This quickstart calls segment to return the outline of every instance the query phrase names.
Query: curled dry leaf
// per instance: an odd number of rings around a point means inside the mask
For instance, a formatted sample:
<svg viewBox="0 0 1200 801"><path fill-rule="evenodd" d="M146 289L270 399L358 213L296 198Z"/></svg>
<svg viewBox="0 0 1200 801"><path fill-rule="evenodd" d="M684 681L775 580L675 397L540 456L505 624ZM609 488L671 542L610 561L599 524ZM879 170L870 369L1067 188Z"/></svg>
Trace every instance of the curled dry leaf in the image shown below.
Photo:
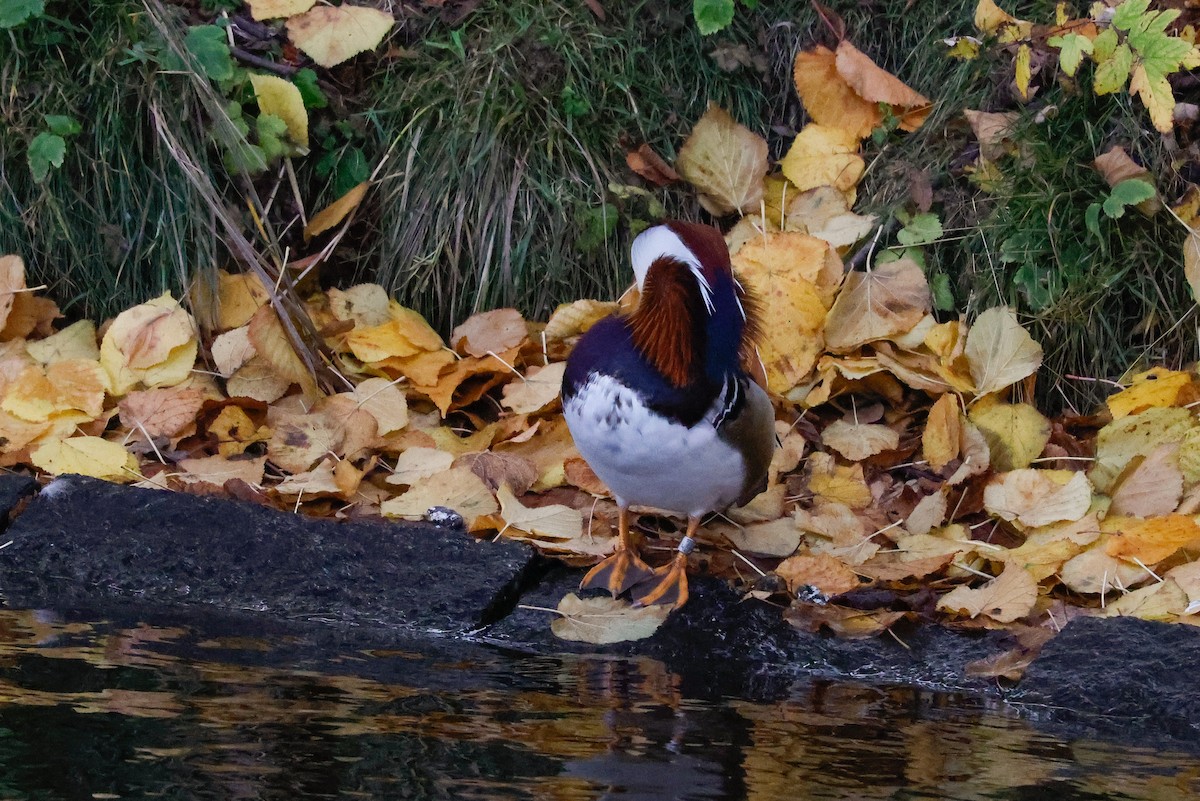
<svg viewBox="0 0 1200 801"><path fill-rule="evenodd" d="M318 394L315 378L304 362L296 352L273 308L265 305L257 311L249 323L248 332L249 339L254 346L257 356L262 359L269 365L276 376L290 384L297 384L306 397L315 398Z"/></svg>
<svg viewBox="0 0 1200 801"><path fill-rule="evenodd" d="M315 214L309 221L303 231L303 238L307 241L339 225L358 208L365 196L370 186L370 181L363 181L349 190L343 195Z"/></svg>
<svg viewBox="0 0 1200 801"><path fill-rule="evenodd" d="M930 409L925 427L922 434L922 454L933 469L939 471L958 456L961 435L960 410L957 396L951 393L946 393L939 396Z"/></svg>
<svg viewBox="0 0 1200 801"><path fill-rule="evenodd" d="M561 600L557 609L560 616L551 622L552 633L561 639L600 645L644 639L652 635L664 621L673 607L656 605L635 608L627 602L604 596L582 599L571 592Z"/></svg>
<svg viewBox="0 0 1200 801"><path fill-rule="evenodd" d="M795 58L793 76L798 95L812 120L819 124L842 129L859 139L867 136L882 123L883 116L878 104L866 100L857 93L838 72L836 53L819 44L812 50L799 52Z"/></svg>
<svg viewBox="0 0 1200 801"><path fill-rule="evenodd" d="M268 304L270 295L256 274L250 273L230 274L221 269L218 273L218 328L223 331L233 329L247 324L261 306Z"/></svg>
<svg viewBox="0 0 1200 801"><path fill-rule="evenodd" d="M485 451L463 455L456 464L460 466L467 466L487 484L493 491L497 491L503 486L507 486L509 493L525 494L531 488L538 478L538 469L529 459L510 453Z"/></svg>
<svg viewBox="0 0 1200 801"><path fill-rule="evenodd" d="M122 396L139 384L149 387L167 387L181 383L188 378L194 365L198 347L192 318L168 292L160 297L122 312L109 327L102 341L100 362L109 376L109 385L113 395Z"/></svg>
<svg viewBox="0 0 1200 801"><path fill-rule="evenodd" d="M762 180L768 170L768 146L764 139L738 123L722 108L710 103L706 112L696 124L680 151L676 163L677 172L700 191L700 202L712 215L722 216L738 211L752 212L757 210L763 195Z"/></svg>
<svg viewBox="0 0 1200 801"><path fill-rule="evenodd" d="M838 74L865 101L875 104L883 103L892 106L900 120L900 129L912 132L920 127L932 109L932 105L928 98L916 92L890 73L882 69L846 39L839 43L836 53L836 65Z"/></svg>
<svg viewBox="0 0 1200 801"><path fill-rule="evenodd" d="M927 534L933 529L942 525L945 520L948 509L948 499L945 491L941 489L921 498L905 520L904 527L911 534Z"/></svg>
<svg viewBox="0 0 1200 801"><path fill-rule="evenodd" d="M973 589L966 586L957 587L938 601L937 609L974 618L982 614L1001 623L1011 622L1030 614L1036 602L1038 593L1037 584L1029 573L1012 564L1006 566L1000 575L979 588Z"/></svg>
<svg viewBox="0 0 1200 801"><path fill-rule="evenodd" d="M981 312L968 333L965 351L977 394L981 396L1001 390L1033 374L1042 363L1042 349L1022 326L1012 311L1002 306Z"/></svg>
<svg viewBox="0 0 1200 801"><path fill-rule="evenodd" d="M980 145L980 153L984 159L994 161L1004 156L1013 148L1012 141L1015 125L1020 116L1018 112L986 112L968 109L964 113Z"/></svg>

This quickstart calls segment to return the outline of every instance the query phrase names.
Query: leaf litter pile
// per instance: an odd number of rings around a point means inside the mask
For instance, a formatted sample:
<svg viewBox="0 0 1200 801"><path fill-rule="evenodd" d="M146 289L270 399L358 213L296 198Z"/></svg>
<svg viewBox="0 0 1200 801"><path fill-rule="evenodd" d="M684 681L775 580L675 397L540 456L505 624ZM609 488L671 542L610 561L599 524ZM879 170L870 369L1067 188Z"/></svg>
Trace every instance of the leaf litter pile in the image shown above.
<svg viewBox="0 0 1200 801"><path fill-rule="evenodd" d="M1127 615L1166 621L1200 623L1200 450L1200 381L1194 373L1154 369L1135 376L1095 416L1048 419L1029 403L1043 351L1008 308L987 309L972 321L937 318L921 261L921 220L910 221L892 246L853 271L843 258L880 230L875 218L852 211L864 166L859 143L886 121L904 131L920 127L932 104L844 40L835 51L820 47L798 54L795 83L811 119L772 172L766 143L715 105L699 120L672 169L697 189L702 206L717 217L741 216L727 235L736 273L759 296L762 312L761 373L775 401L778 439L766 490L750 503L705 521L691 567L733 581L752 597L775 604L794 626L849 637L875 636L903 622L1011 630L1016 648L972 669L977 675L1016 677L1044 642L1073 617ZM58 307L26 287L22 259L0 256L0 457L7 468L31 467L46 474L78 473L148 487L233 497L323 516L422 519L438 506L457 510L474 537L521 540L574 566L590 566L614 550L617 506L572 445L558 398L566 357L580 334L608 314L628 312L638 301L632 289L616 303L582 299L562 306L545 323L526 320L512 308L475 314L443 339L421 316L370 284L310 293L303 307L343 388L320 386L293 347L268 289L255 274L219 274L217 326L202 333L185 307L168 294L128 310L98 329L88 320L57 329ZM602 643L649 636L671 610L568 594L551 625L559 637ZM681 536L680 521L635 508L649 561L667 561ZM322 213L314 237L353 213L366 185ZM970 120L985 152L1004 132L990 116L972 111Z"/></svg>

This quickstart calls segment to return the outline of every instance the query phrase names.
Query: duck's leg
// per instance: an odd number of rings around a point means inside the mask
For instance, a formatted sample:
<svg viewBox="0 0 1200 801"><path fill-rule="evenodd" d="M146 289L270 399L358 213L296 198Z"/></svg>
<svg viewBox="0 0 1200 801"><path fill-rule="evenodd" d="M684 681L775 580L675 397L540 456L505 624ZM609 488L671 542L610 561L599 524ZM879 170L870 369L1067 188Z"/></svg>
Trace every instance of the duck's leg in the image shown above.
<svg viewBox="0 0 1200 801"><path fill-rule="evenodd" d="M656 604L673 604L677 607L684 605L689 597L686 571L687 557L695 547L695 536L700 523L699 516L690 516L686 534L680 543L676 554L670 563L655 570L655 576L648 584L649 590L634 599L635 605L644 606Z"/></svg>
<svg viewBox="0 0 1200 801"><path fill-rule="evenodd" d="M618 542L614 553L591 569L580 583L580 589L603 588L608 589L615 598L632 587L653 577L654 573L638 556L633 546L632 537L629 528L629 514L627 506L619 505Z"/></svg>

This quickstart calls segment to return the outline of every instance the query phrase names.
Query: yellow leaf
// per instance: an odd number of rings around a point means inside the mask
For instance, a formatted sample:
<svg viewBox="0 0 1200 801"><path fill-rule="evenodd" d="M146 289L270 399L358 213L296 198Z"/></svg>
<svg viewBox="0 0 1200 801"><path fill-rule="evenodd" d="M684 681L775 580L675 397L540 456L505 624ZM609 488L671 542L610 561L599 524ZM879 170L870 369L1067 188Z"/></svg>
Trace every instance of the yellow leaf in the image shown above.
<svg viewBox="0 0 1200 801"><path fill-rule="evenodd" d="M391 319L382 325L352 330L347 336L347 342L354 356L365 363L375 363L391 357L410 357L426 351L440 350L443 346L441 339L421 316L412 310L393 304L390 310Z"/></svg>
<svg viewBox="0 0 1200 801"><path fill-rule="evenodd" d="M930 311L931 303L929 288L922 269L908 258L875 267L871 272L851 272L846 275L845 282L826 319L825 336L828 349L835 353L847 353L865 343L898 335L911 329Z"/></svg>
<svg viewBox="0 0 1200 801"><path fill-rule="evenodd" d="M1042 452L1049 441L1051 433L1051 423L1033 407L1027 404L998 403L981 403L972 408L968 417L979 429L988 443L992 466L1000 472L1028 467Z"/></svg>
<svg viewBox="0 0 1200 801"><path fill-rule="evenodd" d="M1018 49L1014 65L1015 73L1014 81L1018 93L1023 100L1030 100L1029 88L1031 77L1031 58L1032 52L1029 44L1021 44Z"/></svg>
<svg viewBox="0 0 1200 801"><path fill-rule="evenodd" d="M825 321L830 296L840 280L842 272L841 262L825 241L799 233L772 233L762 240L755 240L742 247L732 259L737 276L751 288L759 302L763 333L758 343L770 390L780 393L788 391L809 375L823 349L822 327Z"/></svg>
<svg viewBox="0 0 1200 801"><path fill-rule="evenodd" d="M261 20L285 17L289 17L306 12L315 5L316 0L246 0L250 7L252 19Z"/></svg>
<svg viewBox="0 0 1200 801"><path fill-rule="evenodd" d="M653 634L664 621L674 607L670 605L652 605L635 608L627 602L604 596L582 599L570 592L558 605L559 617L551 622L551 632L562 640L583 642L600 645L645 639Z"/></svg>
<svg viewBox="0 0 1200 801"><path fill-rule="evenodd" d="M768 169L768 146L764 139L738 123L722 108L710 103L706 112L696 124L680 151L675 166L680 175L699 190L701 206L717 217L738 211L756 212L763 197L763 179Z"/></svg>
<svg viewBox="0 0 1200 801"><path fill-rule="evenodd" d="M359 6L316 6L303 14L289 18L286 25L290 40L322 67L332 67L362 52L374 49L392 29L395 20L391 14L376 9Z"/></svg>
<svg viewBox="0 0 1200 801"><path fill-rule="evenodd" d="M272 306L264 306L257 311L249 323L248 332L249 340L254 346L257 357L267 362L276 376L289 383L298 384L306 397L317 397L318 391L315 378L295 351Z"/></svg>
<svg viewBox="0 0 1200 801"><path fill-rule="evenodd" d="M974 18L974 22L976 29L983 33L997 35L1001 43L1007 44L1030 37L1032 30L1032 23L1018 19L999 8L993 0L980 0L977 6Z"/></svg>
<svg viewBox="0 0 1200 801"><path fill-rule="evenodd" d="M1184 241L1183 248L1184 275L1194 300L1200 305L1200 230L1190 230Z"/></svg>
<svg viewBox="0 0 1200 801"><path fill-rule="evenodd" d="M980 314L968 332L965 352L977 393L980 397L1003 389L1034 373L1042 363L1042 348L1021 325L1012 311L1003 307L994 307Z"/></svg>
<svg viewBox="0 0 1200 801"><path fill-rule="evenodd" d="M303 232L305 242L338 225L359 206L370 186L370 181L364 181L349 190L336 200L321 210L310 219Z"/></svg>
<svg viewBox="0 0 1200 801"><path fill-rule="evenodd" d="M26 351L36 360L46 365L59 361L74 359L98 361L100 357L99 348L97 344L95 324L88 320L81 320L53 335L44 339L27 342Z"/></svg>
<svg viewBox="0 0 1200 801"><path fill-rule="evenodd" d="M140 383L148 387L174 386L188 378L194 365L198 347L192 317L166 292L161 297L122 312L108 328L101 345L101 363L109 376L109 385L114 395L123 395Z"/></svg>
<svg viewBox="0 0 1200 801"><path fill-rule="evenodd" d="M553 342L582 334L597 322L609 316L617 310L617 304L613 303L584 299L558 306L548 321L543 333L547 342Z"/></svg>
<svg viewBox="0 0 1200 801"><path fill-rule="evenodd" d="M1066 471L1038 470L1026 468L998 474L992 477L984 491L984 507L990 513L1005 520L1014 521L1029 527L1037 527L1060 521L1074 521L1086 514L1091 505L1092 487L1083 473Z"/></svg>
<svg viewBox="0 0 1200 801"><path fill-rule="evenodd" d="M1108 539L1105 550L1111 556L1132 561L1138 560L1149 567L1175 553L1178 549L1200 540L1200 527L1190 516L1175 514L1169 515L1141 520L1131 518L1129 523L1122 526L1120 533Z"/></svg>
<svg viewBox="0 0 1200 801"><path fill-rule="evenodd" d="M378 435L384 436L404 428L408 424L407 402L403 393L396 387L395 383L382 378L370 378L360 383L349 395L354 398L359 407L373 416L378 424Z"/></svg>
<svg viewBox="0 0 1200 801"><path fill-rule="evenodd" d="M938 601L937 609L965 615L972 618L983 615L1003 623L1012 622L1031 613L1037 599L1037 584L1029 573L1012 564L1006 566L1001 574L980 588L974 589L964 586L957 587Z"/></svg>
<svg viewBox="0 0 1200 801"><path fill-rule="evenodd" d="M883 117L878 104L867 101L856 92L838 72L836 53L818 44L813 50L798 52L794 64L794 82L800 98L810 118L816 123L842 129L859 139L867 136L882 123Z"/></svg>
<svg viewBox="0 0 1200 801"><path fill-rule="evenodd" d="M797 509L793 515L796 527L805 534L805 543L812 553L826 553L848 564L858 565L873 557L880 547L870 535L862 518L847 504L821 496L813 509ZM858 495L862 492L856 488L847 495Z"/></svg>
<svg viewBox="0 0 1200 801"><path fill-rule="evenodd" d="M416 446L407 449L400 454L391 475L385 478L386 483L395 485L410 486L423 479L449 469L454 461L454 455L441 449Z"/></svg>
<svg viewBox="0 0 1200 801"><path fill-rule="evenodd" d="M283 120L287 128L288 136L294 143L302 148L307 149L309 144L308 125L308 117L300 91L293 83L277 76L251 73L249 77L254 90L260 113L273 115Z"/></svg>
<svg viewBox="0 0 1200 801"><path fill-rule="evenodd" d="M1174 406L1181 390L1190 385L1192 380L1190 374L1180 371L1172 371L1160 366L1134 376L1130 386L1106 399L1106 403L1114 420L1154 407L1167 407Z"/></svg>
<svg viewBox="0 0 1200 801"><path fill-rule="evenodd" d="M922 437L922 450L924 457L933 469L939 471L952 460L958 456L961 433L960 413L957 395L947 393L940 396L930 409Z"/></svg>
<svg viewBox="0 0 1200 801"><path fill-rule="evenodd" d="M825 185L832 186L843 192L851 190L856 186L865 168L865 162L858 154L859 140L853 133L837 128L810 123L802 129L779 164L785 176L801 191Z"/></svg>
<svg viewBox="0 0 1200 801"><path fill-rule="evenodd" d="M285 477L274 489L279 494L286 497L302 496L306 498L329 497L343 497L342 490L335 476L335 466L330 460L316 465L313 469Z"/></svg>
<svg viewBox="0 0 1200 801"><path fill-rule="evenodd" d="M33 465L51 474L78 474L116 482L127 482L140 479L137 460L120 445L95 436L86 436L45 442L32 451L30 458Z"/></svg>
<svg viewBox="0 0 1200 801"><path fill-rule="evenodd" d="M566 366L566 362L557 362L542 368L530 368L523 380L516 380L509 383L504 387L502 405L509 410L519 414L534 414L559 397Z"/></svg>
<svg viewBox="0 0 1200 801"><path fill-rule="evenodd" d="M1173 116L1175 105L1175 100L1169 81L1165 75L1150 77L1144 65L1138 64L1133 69L1129 89L1130 93L1138 95L1149 112L1154 126L1160 133L1171 133L1174 126Z"/></svg>
<svg viewBox="0 0 1200 801"><path fill-rule="evenodd" d="M463 516L469 527L478 517L497 513L500 507L492 493L479 477L468 468L458 466L416 482L406 493L381 503L381 512L384 516L417 519L423 518L431 507L440 506L451 508Z"/></svg>
<svg viewBox="0 0 1200 801"><path fill-rule="evenodd" d="M1163 443L1182 442L1195 426L1191 413L1188 409L1173 408L1153 408L1115 420L1102 428L1097 436L1096 455L1095 461L1088 475L1098 490L1106 493L1110 491L1116 478L1134 456L1147 456Z"/></svg>
<svg viewBox="0 0 1200 801"><path fill-rule="evenodd" d="M852 509L866 509L873 501L873 496L865 481L862 464L838 465L829 454L817 452L811 455L808 460L809 472L808 488L814 494L825 500L841 503Z"/></svg>
<svg viewBox="0 0 1200 801"><path fill-rule="evenodd" d="M269 301L269 294L256 274L251 273L229 274L222 270L218 272L218 293L219 315L218 326L220 330L225 331L236 328L248 323L258 309Z"/></svg>

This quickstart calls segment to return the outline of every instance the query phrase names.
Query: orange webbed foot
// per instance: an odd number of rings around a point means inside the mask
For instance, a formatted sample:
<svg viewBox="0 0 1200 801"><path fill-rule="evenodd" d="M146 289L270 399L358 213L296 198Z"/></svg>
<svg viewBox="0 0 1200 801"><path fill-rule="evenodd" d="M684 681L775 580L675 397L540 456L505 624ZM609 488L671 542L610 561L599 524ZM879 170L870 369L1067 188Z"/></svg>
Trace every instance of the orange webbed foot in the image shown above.
<svg viewBox="0 0 1200 801"><path fill-rule="evenodd" d="M616 552L592 568L584 577L580 584L580 589L605 588L616 598L637 584L654 579L654 571L645 564L632 549L619 548Z"/></svg>
<svg viewBox="0 0 1200 801"><path fill-rule="evenodd" d="M655 570L652 578L645 583L649 589L643 594L634 598L634 606L664 605L673 604L678 608L685 604L689 596L686 568L687 556L683 553L678 553L671 563Z"/></svg>

